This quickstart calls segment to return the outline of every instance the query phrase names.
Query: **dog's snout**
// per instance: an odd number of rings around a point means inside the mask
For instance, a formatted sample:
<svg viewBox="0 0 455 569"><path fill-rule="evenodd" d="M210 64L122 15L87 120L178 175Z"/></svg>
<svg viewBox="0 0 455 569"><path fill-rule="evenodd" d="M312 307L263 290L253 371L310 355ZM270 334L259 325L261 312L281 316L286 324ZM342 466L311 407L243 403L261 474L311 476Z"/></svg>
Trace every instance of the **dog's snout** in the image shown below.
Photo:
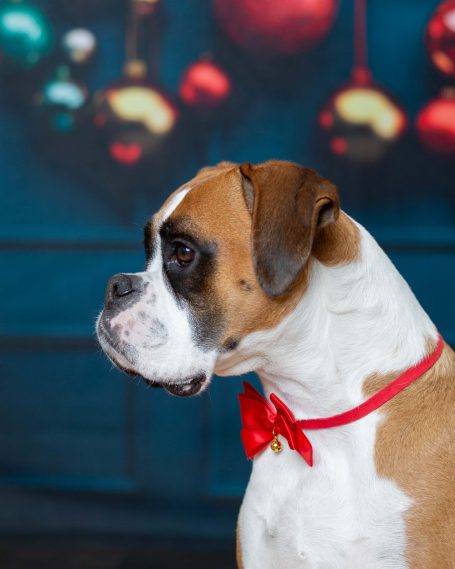
<svg viewBox="0 0 455 569"><path fill-rule="evenodd" d="M108 307L122 302L132 295L132 293L141 292L143 288L141 279L135 275L117 274L112 276L108 282L106 292L105 303Z"/></svg>

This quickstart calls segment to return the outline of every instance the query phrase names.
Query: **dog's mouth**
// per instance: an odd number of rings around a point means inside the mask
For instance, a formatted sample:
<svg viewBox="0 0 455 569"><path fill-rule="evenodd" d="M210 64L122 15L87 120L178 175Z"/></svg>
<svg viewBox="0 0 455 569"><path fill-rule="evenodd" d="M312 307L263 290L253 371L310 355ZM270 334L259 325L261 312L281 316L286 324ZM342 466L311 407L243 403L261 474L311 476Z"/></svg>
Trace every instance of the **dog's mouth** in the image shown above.
<svg viewBox="0 0 455 569"><path fill-rule="evenodd" d="M205 374L200 374L196 376L179 383L166 383L147 379L129 370L121 370L129 375L135 375L142 378L147 385L154 388L162 388L172 395L180 397L189 397L198 394L203 388L207 381L207 378Z"/></svg>
<svg viewBox="0 0 455 569"><path fill-rule="evenodd" d="M187 397L195 395L199 393L207 382L207 378L205 374L199 374L196 376L189 378L182 382L176 383L166 383L148 379L142 376L133 370L125 367L116 362L115 365L125 374L132 377L139 377L149 386L155 388L164 388L169 393L175 396L182 397Z"/></svg>
<svg viewBox="0 0 455 569"><path fill-rule="evenodd" d="M162 388L163 386L171 395L182 397L186 397L195 395L201 391L207 380L206 374L200 374L192 378L190 378L186 381L182 383L174 384L162 384Z"/></svg>

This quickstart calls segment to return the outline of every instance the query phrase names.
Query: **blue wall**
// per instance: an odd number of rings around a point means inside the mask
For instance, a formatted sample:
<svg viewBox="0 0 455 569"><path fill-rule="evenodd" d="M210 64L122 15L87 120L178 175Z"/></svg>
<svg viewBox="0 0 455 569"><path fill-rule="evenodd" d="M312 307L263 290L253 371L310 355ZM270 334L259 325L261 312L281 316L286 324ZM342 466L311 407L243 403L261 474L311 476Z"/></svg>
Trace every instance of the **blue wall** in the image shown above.
<svg viewBox="0 0 455 569"><path fill-rule="evenodd" d="M218 122L198 124L191 116L183 126L177 146L159 164L135 177L113 168L97 168L96 159L83 163L63 145L64 157L54 155L54 141L36 132L32 113L5 98L0 99L0 256L2 295L0 309L0 530L4 534L112 534L224 539L232 537L236 512L249 472L238 438L237 393L241 385L238 379L215 379L209 394L190 400L178 400L120 375L106 361L94 342L93 322L102 304L106 279L115 272L139 270L143 263L141 226L172 189L189 178L198 167L224 160L257 162L271 157L291 159L315 168L338 184L344 208L368 227L391 256L449 342L455 343L453 296L455 236L454 201L455 163L432 156L420 147L412 130L387 159L369 170L333 161L321 147L316 128L317 113L332 91L348 80L352 53L352 2L343 0L335 26L326 42L297 61L274 66L244 58L223 40L212 19L210 2L203 0L164 0L160 61L162 83L174 94L185 66L210 49L232 74L236 86L233 100ZM425 23L437 3L433 0L369 1L370 61L376 78L399 98L412 118L443 84L426 59L422 40ZM82 22L96 31L100 47L96 61L87 74L92 90L117 79L121 73L125 2L113 2L111 8ZM52 2L42 3L61 29L71 25ZM26 80L16 88L28 89Z"/></svg>

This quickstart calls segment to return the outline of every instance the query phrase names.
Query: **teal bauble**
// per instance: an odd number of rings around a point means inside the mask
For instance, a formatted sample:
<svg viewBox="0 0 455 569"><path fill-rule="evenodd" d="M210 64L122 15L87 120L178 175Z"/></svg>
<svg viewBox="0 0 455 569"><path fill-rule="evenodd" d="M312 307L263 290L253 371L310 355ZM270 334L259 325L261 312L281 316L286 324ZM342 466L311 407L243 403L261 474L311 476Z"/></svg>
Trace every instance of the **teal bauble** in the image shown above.
<svg viewBox="0 0 455 569"><path fill-rule="evenodd" d="M45 83L40 92L36 94L34 100L36 108L39 112L38 116L41 125L45 130L60 134L74 132L83 118L88 105L89 95L87 88L82 84L73 80L67 67L60 67L52 78Z"/></svg>
<svg viewBox="0 0 455 569"><path fill-rule="evenodd" d="M51 52L54 42L54 36L52 27L45 13L37 7L27 2L17 1L9 1L0 5L0 56L13 64L26 69L34 66Z"/></svg>

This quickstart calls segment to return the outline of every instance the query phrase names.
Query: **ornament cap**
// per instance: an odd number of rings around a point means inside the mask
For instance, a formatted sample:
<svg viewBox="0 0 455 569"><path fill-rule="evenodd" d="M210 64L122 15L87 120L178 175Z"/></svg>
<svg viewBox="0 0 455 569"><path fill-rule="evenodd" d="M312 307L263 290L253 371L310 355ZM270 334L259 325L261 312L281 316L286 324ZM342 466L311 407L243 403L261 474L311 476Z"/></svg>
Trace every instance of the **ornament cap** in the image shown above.
<svg viewBox="0 0 455 569"><path fill-rule="evenodd" d="M370 84L372 80L372 76L371 72L368 68L364 67L355 67L352 72L352 81L358 85L366 85Z"/></svg>
<svg viewBox="0 0 455 569"><path fill-rule="evenodd" d="M140 60L131 60L126 63L124 69L124 74L128 77L134 79L144 79L147 74L147 67L145 62Z"/></svg>
<svg viewBox="0 0 455 569"><path fill-rule="evenodd" d="M149 16L153 15L159 4L160 0L134 0L134 3L139 14L143 16Z"/></svg>

